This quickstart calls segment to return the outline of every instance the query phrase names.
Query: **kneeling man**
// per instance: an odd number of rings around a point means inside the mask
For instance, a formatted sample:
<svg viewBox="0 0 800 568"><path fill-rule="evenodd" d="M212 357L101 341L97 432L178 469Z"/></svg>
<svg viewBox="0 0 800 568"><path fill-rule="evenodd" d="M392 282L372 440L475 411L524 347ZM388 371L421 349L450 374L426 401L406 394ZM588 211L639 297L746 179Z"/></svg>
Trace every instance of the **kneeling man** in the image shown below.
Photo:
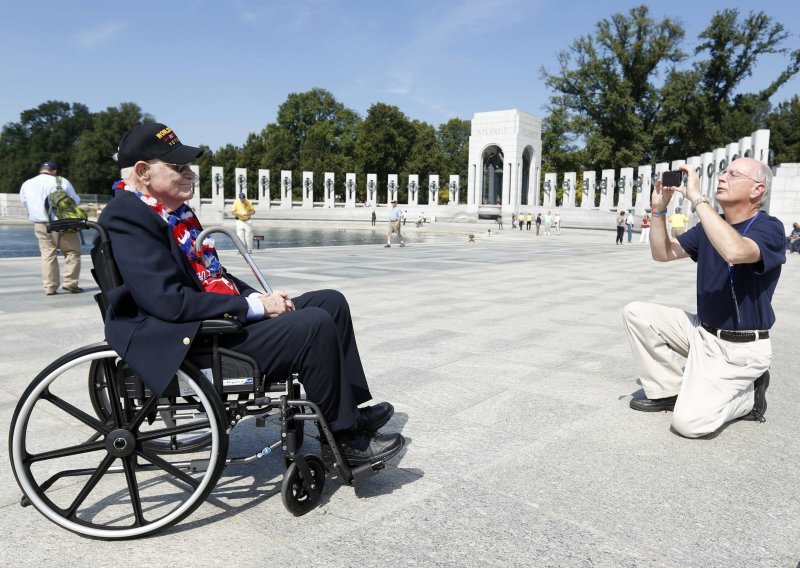
<svg viewBox="0 0 800 568"><path fill-rule="evenodd" d="M711 434L731 420L742 419L763 422L772 353L769 331L775 320L771 302L785 258L785 239L781 222L760 209L771 184L773 174L767 165L750 158L741 158L732 162L719 176L715 197L725 215L720 216L700 191L700 181L694 170L685 166L679 167L688 177L685 185L664 188L659 180L652 194L651 251L654 260L664 262L689 257L697 263L697 313L689 313L681 309L640 302L629 303L622 312L646 399L631 399L630 408L641 411L674 410L672 426L681 435L694 438ZM670 199L675 192L684 194L701 222L675 239L668 235L665 217Z"/></svg>

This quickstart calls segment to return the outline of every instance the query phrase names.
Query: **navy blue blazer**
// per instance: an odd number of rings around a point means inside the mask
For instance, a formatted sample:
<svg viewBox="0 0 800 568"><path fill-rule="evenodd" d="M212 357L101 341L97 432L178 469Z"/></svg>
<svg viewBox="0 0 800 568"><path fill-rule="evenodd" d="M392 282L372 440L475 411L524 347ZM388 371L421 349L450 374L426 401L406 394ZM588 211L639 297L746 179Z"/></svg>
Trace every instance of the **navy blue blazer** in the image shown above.
<svg viewBox="0 0 800 568"><path fill-rule="evenodd" d="M245 322L248 306L245 297L256 290L242 281L230 275L243 296L226 295L204 291L192 267L177 245L166 222L133 193L121 189L102 212L98 221L109 233L114 258L125 284L107 292L109 303L106 314L105 327L106 340L154 393L161 395L185 358L203 320L229 318Z"/></svg>

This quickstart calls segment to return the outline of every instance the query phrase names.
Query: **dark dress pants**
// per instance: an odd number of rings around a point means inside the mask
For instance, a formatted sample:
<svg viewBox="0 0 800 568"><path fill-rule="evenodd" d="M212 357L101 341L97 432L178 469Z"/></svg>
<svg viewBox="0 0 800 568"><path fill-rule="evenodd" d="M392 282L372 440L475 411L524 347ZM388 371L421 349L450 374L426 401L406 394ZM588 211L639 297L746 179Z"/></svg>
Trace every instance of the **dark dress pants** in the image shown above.
<svg viewBox="0 0 800 568"><path fill-rule="evenodd" d="M309 399L318 405L334 431L346 430L356 425L358 413L356 406L372 399L360 359L348 304L343 295L336 290L322 290L307 293L292 299L297 311L285 313L277 317L247 324L243 334L224 339L221 343L226 347L249 355L257 361L269 381L282 381L296 371Z"/></svg>

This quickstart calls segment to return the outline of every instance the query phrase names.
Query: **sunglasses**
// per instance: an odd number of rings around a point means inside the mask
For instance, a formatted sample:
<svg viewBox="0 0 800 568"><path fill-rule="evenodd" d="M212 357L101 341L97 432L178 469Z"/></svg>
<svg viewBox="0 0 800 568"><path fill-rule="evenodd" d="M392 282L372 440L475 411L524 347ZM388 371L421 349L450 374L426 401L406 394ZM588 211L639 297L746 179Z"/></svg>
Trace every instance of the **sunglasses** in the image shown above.
<svg viewBox="0 0 800 568"><path fill-rule="evenodd" d="M190 164L179 164L160 161L158 162L166 166L175 172L180 174L185 172L190 169Z"/></svg>

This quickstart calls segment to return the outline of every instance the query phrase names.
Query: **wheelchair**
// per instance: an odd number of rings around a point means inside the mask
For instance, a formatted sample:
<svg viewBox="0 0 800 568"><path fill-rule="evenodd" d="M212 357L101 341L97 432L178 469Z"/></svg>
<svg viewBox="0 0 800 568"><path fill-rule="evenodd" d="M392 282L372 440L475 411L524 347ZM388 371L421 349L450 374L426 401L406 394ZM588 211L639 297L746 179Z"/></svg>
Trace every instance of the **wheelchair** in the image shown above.
<svg viewBox="0 0 800 568"><path fill-rule="evenodd" d="M107 540L142 538L180 522L198 508L214 488L227 464L255 462L281 449L285 468L281 488L282 503L292 515L301 516L318 506L328 472L337 472L347 486L375 474L386 467L382 460L351 467L344 458L324 416L313 402L302 398L296 374L271 383L251 357L219 346L221 336L243 332L242 323L228 320L204 321L190 352L162 396L156 396L105 341L81 347L56 359L34 378L16 406L9 432L9 453L13 472L23 493L21 506L32 506L57 525L85 537ZM52 221L47 230L94 229L99 234L92 252L93 275L101 291L94 297L105 317L105 293L122 282L111 253L111 244L103 227L89 220ZM265 426L269 413L276 412L280 426L280 438L253 455L228 458L229 435L234 427L245 418L254 416L257 426ZM322 457L302 453L305 422L316 423ZM262 285L269 286L237 237L226 228L209 228L203 233L222 232L230 236Z"/></svg>

